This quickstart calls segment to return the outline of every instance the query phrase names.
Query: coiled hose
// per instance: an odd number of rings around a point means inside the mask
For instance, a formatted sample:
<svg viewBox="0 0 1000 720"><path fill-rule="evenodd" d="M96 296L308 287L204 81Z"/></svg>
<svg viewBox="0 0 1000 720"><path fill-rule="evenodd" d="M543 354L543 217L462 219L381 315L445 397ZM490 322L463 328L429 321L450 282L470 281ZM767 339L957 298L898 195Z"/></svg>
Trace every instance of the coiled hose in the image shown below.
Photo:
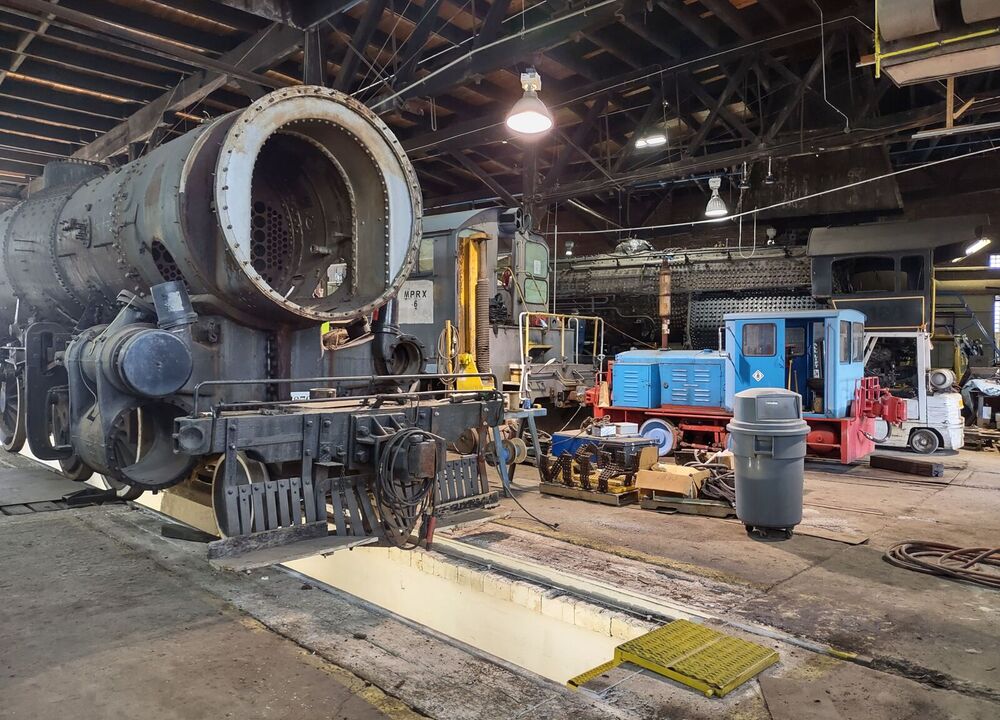
<svg viewBox="0 0 1000 720"><path fill-rule="evenodd" d="M883 557L885 561L895 566L921 573L948 577L993 588L1000 589L1000 547L987 548L981 547L970 547L964 548L936 542L908 540L897 544L887 549Z"/></svg>

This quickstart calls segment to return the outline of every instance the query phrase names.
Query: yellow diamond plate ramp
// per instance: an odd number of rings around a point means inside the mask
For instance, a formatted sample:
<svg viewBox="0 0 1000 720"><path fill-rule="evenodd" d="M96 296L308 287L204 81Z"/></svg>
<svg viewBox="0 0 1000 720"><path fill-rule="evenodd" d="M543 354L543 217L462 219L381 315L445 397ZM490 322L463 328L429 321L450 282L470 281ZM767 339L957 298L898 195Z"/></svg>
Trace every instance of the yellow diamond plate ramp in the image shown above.
<svg viewBox="0 0 1000 720"><path fill-rule="evenodd" d="M722 697L780 659L775 650L741 639L726 635L715 630L686 620L676 620L644 635L619 645L616 649L614 659L569 681L570 686L579 687L624 662L629 662L694 688L708 696Z"/></svg>

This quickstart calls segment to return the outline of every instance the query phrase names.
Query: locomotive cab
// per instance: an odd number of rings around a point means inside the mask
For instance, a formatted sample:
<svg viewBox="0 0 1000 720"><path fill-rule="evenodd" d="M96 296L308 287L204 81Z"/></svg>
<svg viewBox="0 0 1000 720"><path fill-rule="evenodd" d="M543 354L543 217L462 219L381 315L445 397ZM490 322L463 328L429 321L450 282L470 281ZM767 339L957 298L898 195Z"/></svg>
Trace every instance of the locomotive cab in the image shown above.
<svg viewBox="0 0 1000 720"><path fill-rule="evenodd" d="M727 363L726 406L731 409L734 395L743 390L762 387L789 389L801 395L806 414L819 417L842 418L849 416L857 388L864 375L864 314L855 310L806 310L772 314L750 313L725 315L726 351L729 359Z"/></svg>

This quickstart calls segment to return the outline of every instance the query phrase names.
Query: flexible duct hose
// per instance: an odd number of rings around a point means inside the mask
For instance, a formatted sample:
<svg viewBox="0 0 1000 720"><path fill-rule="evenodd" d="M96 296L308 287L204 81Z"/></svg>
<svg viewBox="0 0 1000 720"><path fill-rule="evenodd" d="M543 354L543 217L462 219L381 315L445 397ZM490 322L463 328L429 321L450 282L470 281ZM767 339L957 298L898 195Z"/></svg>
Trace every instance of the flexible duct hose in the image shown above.
<svg viewBox="0 0 1000 720"><path fill-rule="evenodd" d="M491 373L490 360L490 333L489 307L491 296L490 280L482 278L476 282L476 326L475 349L476 366L480 373Z"/></svg>

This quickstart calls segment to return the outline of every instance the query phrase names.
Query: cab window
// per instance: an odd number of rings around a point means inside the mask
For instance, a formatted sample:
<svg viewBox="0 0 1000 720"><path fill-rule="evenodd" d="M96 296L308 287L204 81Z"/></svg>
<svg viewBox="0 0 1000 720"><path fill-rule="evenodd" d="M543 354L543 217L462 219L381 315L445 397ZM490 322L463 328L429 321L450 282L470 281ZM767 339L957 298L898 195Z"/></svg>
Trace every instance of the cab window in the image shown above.
<svg viewBox="0 0 1000 720"><path fill-rule="evenodd" d="M744 325L742 333L742 344L744 357L767 357L776 355L776 327L774 323L749 323Z"/></svg>
<svg viewBox="0 0 1000 720"><path fill-rule="evenodd" d="M864 323L856 322L851 324L851 329L852 336L851 340L852 346L852 362L856 363L863 362L864 358L865 343L864 338Z"/></svg>
<svg viewBox="0 0 1000 720"><path fill-rule="evenodd" d="M840 344L839 359L841 363L846 363L850 362L851 356L851 323L846 321L840 321Z"/></svg>

